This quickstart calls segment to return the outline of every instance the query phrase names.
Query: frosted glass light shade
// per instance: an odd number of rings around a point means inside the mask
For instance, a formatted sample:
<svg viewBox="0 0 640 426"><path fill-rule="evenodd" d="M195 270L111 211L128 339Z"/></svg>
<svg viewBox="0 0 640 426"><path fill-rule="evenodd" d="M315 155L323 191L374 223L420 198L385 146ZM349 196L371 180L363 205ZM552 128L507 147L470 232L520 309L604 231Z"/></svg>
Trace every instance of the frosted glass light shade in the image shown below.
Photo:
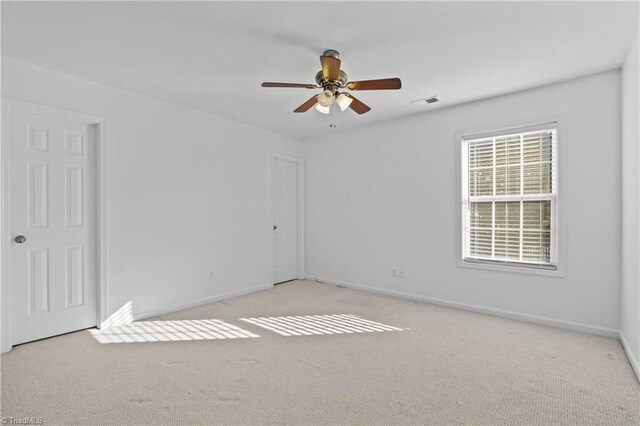
<svg viewBox="0 0 640 426"><path fill-rule="evenodd" d="M346 110L349 106L352 103L353 99L347 95L343 93L341 93L336 99L336 101L342 111Z"/></svg>
<svg viewBox="0 0 640 426"><path fill-rule="evenodd" d="M317 103L315 107L318 111L324 114L329 114L330 110L330 107L328 106L324 106L319 103Z"/></svg>
<svg viewBox="0 0 640 426"><path fill-rule="evenodd" d="M318 103L324 107L329 107L334 100L334 96L332 92L329 90L325 90L317 96L317 99Z"/></svg>

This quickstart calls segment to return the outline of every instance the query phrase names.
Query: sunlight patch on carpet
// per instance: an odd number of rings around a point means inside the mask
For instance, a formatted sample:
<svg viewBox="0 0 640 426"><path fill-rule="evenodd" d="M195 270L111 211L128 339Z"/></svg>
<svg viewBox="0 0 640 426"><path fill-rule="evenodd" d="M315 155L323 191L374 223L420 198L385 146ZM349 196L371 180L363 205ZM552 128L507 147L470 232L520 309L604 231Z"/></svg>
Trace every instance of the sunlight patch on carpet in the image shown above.
<svg viewBox="0 0 640 426"><path fill-rule="evenodd" d="M243 318L241 320L284 336L322 335L325 334L343 334L377 332L392 331L402 331L403 329L367 320L352 314L335 314L333 315L321 315L299 316Z"/></svg>
<svg viewBox="0 0 640 426"><path fill-rule="evenodd" d="M88 330L98 342L103 344L114 343L131 343L154 342L185 341L248 338L256 338L260 336L221 320L211 319L198 320L154 321L141 321L119 326Z"/></svg>
<svg viewBox="0 0 640 426"><path fill-rule="evenodd" d="M125 325L133 322L134 320L133 308L132 301L129 301L126 303L112 314L106 320L101 323L101 328L105 328Z"/></svg>

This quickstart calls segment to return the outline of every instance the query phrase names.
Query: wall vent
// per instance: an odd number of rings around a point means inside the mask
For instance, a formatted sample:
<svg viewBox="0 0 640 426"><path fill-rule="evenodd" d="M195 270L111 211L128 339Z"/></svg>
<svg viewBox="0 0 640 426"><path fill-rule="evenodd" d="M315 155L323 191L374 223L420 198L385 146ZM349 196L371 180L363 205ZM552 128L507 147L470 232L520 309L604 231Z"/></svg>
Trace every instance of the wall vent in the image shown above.
<svg viewBox="0 0 640 426"><path fill-rule="evenodd" d="M435 94L434 96L430 96L425 98L421 98L416 100L410 101L410 103L420 103L425 102L429 104L435 103L439 101L438 97Z"/></svg>

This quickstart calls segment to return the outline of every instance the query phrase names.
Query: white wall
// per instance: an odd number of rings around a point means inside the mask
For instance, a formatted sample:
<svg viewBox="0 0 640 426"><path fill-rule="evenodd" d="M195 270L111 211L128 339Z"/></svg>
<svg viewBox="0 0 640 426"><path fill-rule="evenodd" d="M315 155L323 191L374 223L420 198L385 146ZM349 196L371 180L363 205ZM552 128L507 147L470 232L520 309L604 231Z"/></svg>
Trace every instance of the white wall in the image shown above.
<svg viewBox="0 0 640 426"><path fill-rule="evenodd" d="M620 302L621 239L620 142L620 71L612 71L535 89L457 106L306 141L307 173L307 276L364 286L387 292L397 292L586 325L588 330L611 335L617 334ZM460 130L483 127L488 130L508 123L560 114L566 115L565 137L558 143L564 144L565 205L567 254L564 260L565 278L559 278L462 268L457 267L456 237L457 223L455 135ZM391 278L392 266L406 267L406 278Z"/></svg>
<svg viewBox="0 0 640 426"><path fill-rule="evenodd" d="M306 141L303 149L307 159L307 274L312 276L432 298L611 329L619 327L621 265L620 72L613 71L550 86L435 111ZM295 139L3 57L3 96L106 117L108 146L109 308L112 312L131 299L137 313L160 310L184 303L272 282L268 187L269 152L274 151L299 156L304 154ZM564 279L456 267L456 210L455 133L464 129L485 127L560 114L566 115L565 185L567 254ZM624 131L637 141L637 102L626 96L628 85L638 84L625 67L625 117L636 117L635 137L628 118ZM638 319L637 304L624 303L623 324L639 325L624 318ZM391 266L406 267L405 279L390 277ZM626 168L638 186L637 167ZM216 279L209 281L208 273L213 267ZM599 203L593 203L592 191L599 195ZM637 212L637 198L630 211Z"/></svg>
<svg viewBox="0 0 640 426"><path fill-rule="evenodd" d="M2 95L27 101L104 117L107 131L108 249L108 305L110 313L132 300L135 313L163 310L179 304L272 283L272 262L269 184L270 152L299 155L299 142L294 139L203 113L6 58L2 59ZM210 269L214 269L214 280L208 278Z"/></svg>
<svg viewBox="0 0 640 426"><path fill-rule="evenodd" d="M624 339L626 348L640 378L640 307L640 207L639 201L640 191L640 116L639 95L640 91L639 78L640 70L639 47L639 40L640 35L636 35L623 65L622 78L622 183L623 192L622 207L622 222L623 248L620 329Z"/></svg>

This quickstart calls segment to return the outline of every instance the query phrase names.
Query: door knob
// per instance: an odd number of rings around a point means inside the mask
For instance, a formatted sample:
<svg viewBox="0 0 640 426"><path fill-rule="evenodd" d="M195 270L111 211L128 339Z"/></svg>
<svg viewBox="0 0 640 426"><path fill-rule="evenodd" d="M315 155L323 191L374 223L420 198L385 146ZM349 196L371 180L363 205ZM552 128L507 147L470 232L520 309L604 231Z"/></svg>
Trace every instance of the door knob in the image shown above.
<svg viewBox="0 0 640 426"><path fill-rule="evenodd" d="M25 242L26 241L26 237L22 235L19 235L15 237L14 241L19 244L21 244Z"/></svg>
<svg viewBox="0 0 640 426"><path fill-rule="evenodd" d="M273 230L277 230L277 226L275 224L273 227Z"/></svg>

